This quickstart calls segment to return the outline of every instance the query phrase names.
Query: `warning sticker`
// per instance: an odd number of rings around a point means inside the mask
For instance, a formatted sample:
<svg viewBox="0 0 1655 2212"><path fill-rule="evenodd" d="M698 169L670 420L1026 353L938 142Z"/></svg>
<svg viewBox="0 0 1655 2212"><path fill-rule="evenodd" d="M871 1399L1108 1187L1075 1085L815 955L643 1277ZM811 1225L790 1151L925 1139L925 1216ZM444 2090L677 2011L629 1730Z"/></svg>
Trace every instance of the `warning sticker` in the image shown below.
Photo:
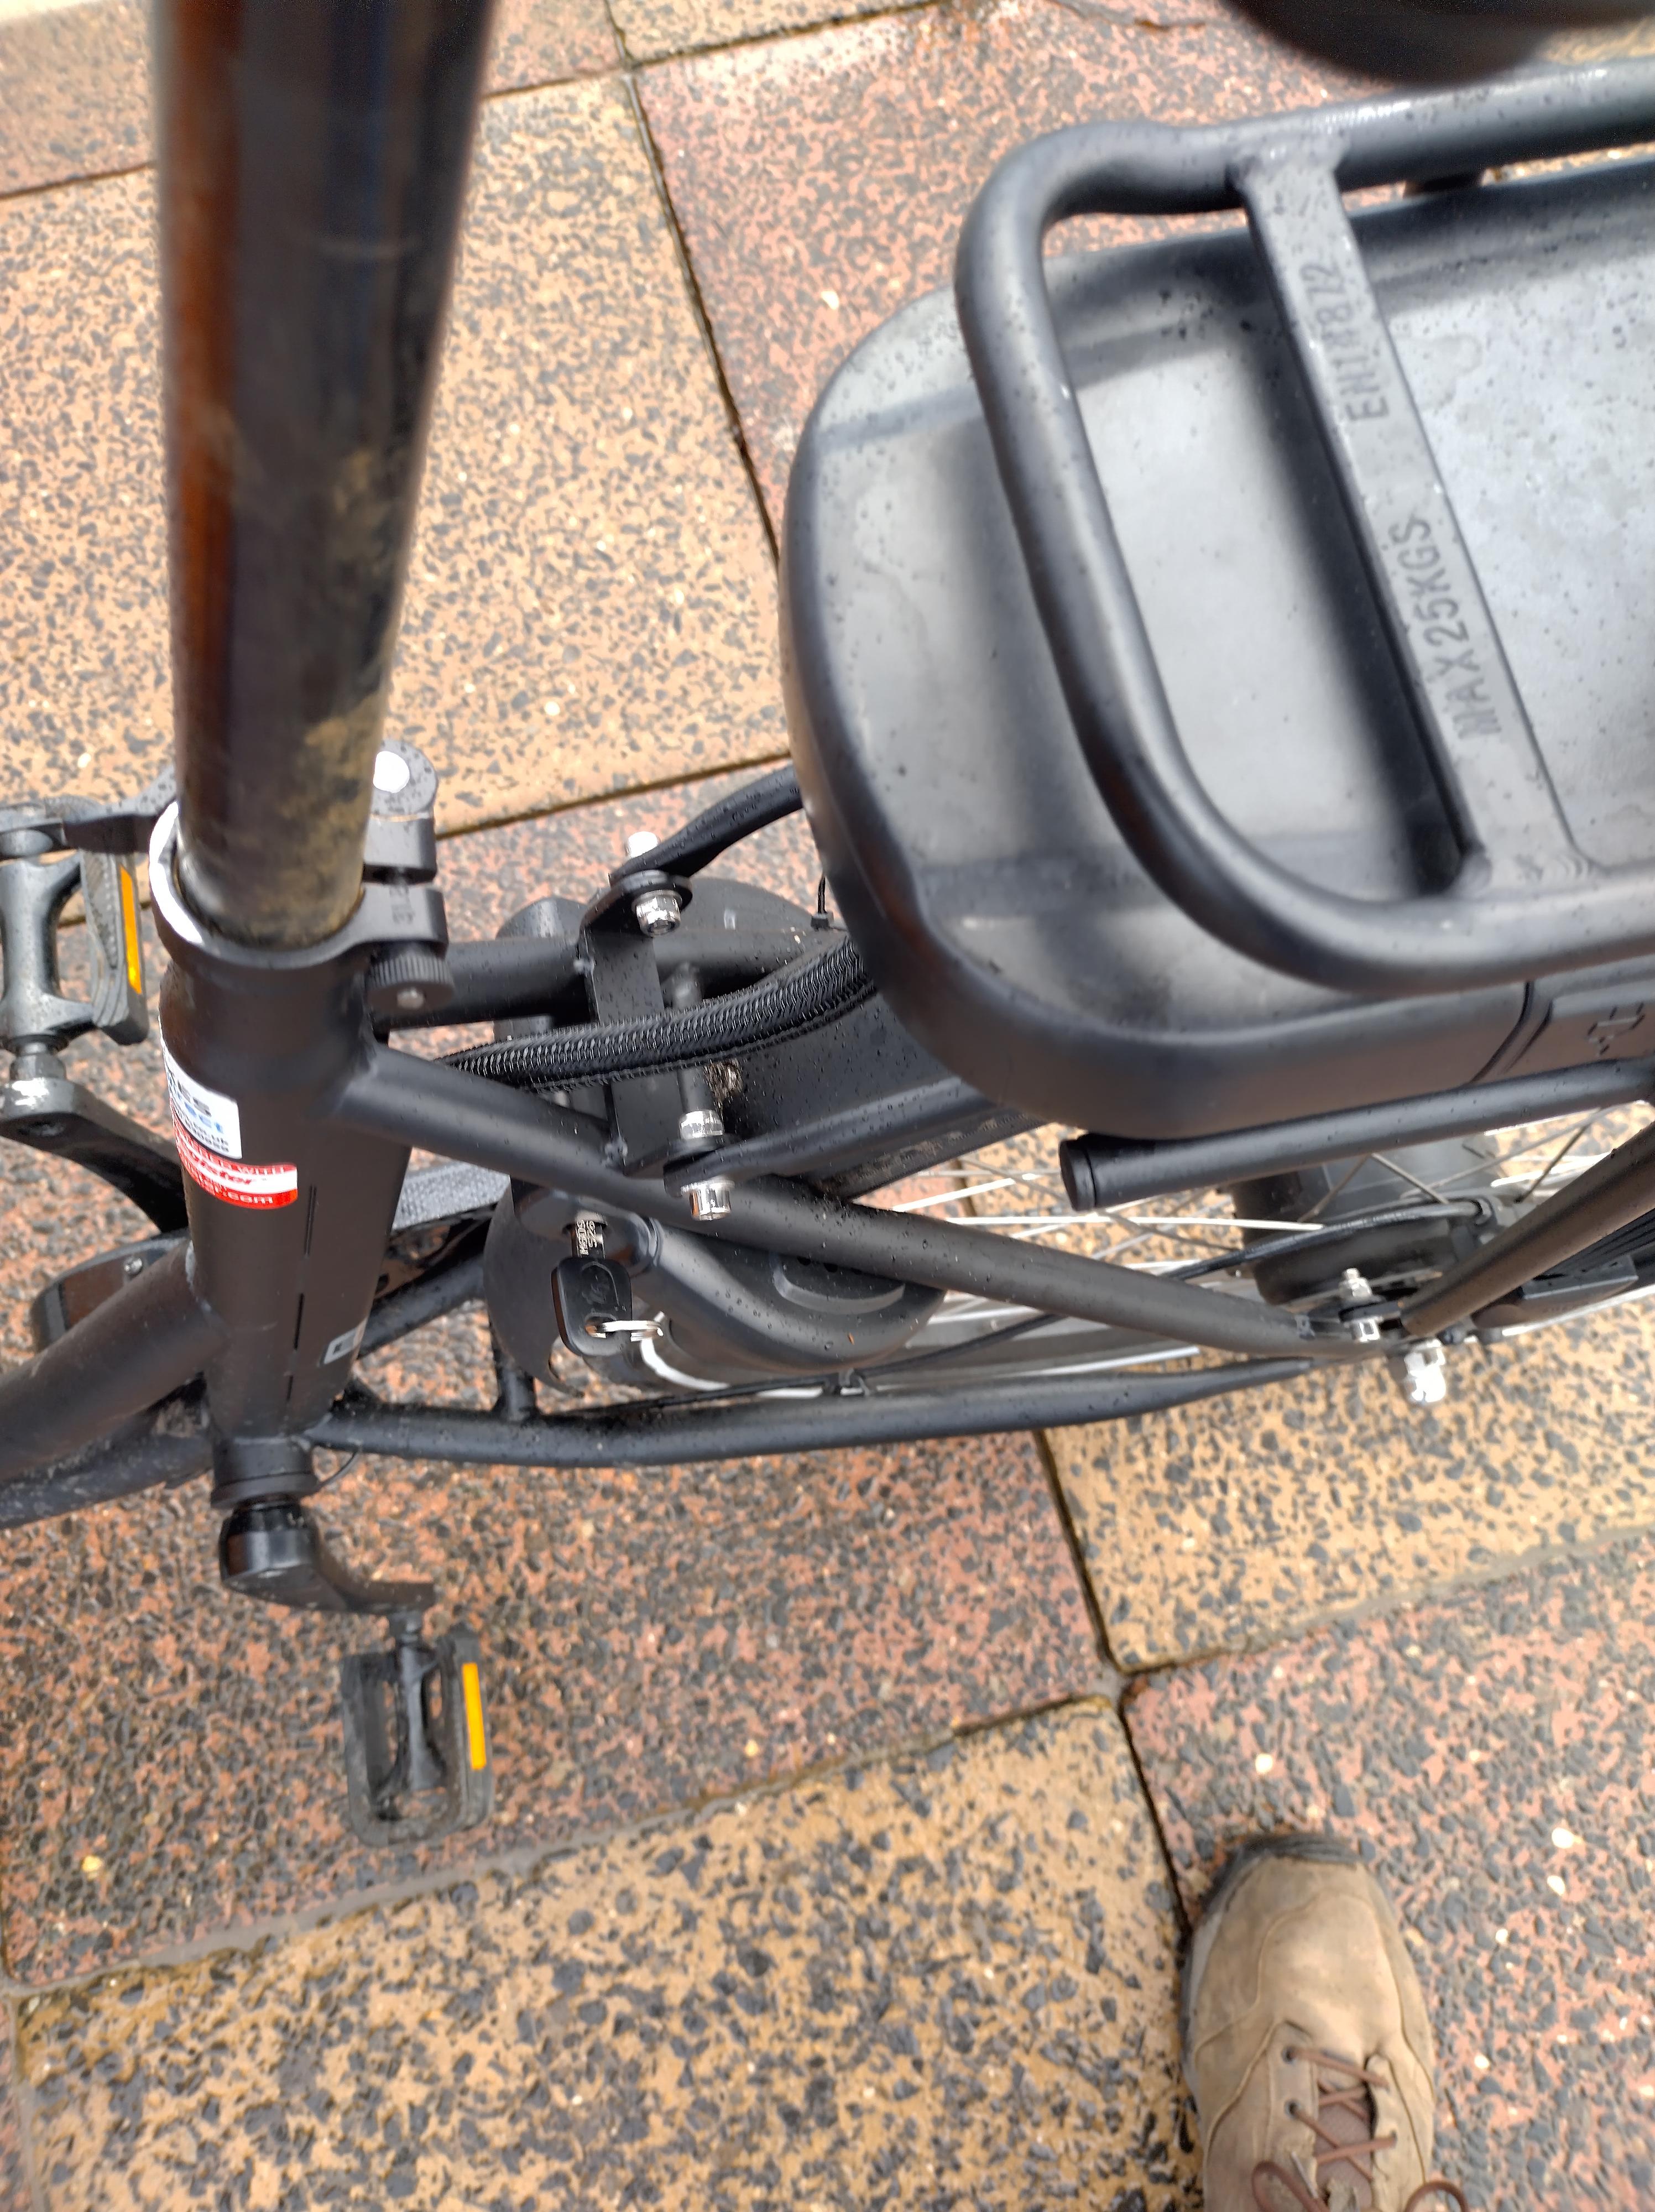
<svg viewBox="0 0 1655 2212"><path fill-rule="evenodd" d="M228 1158L199 1145L177 1117L173 1125L180 1163L186 1173L209 1194L231 1204L259 1210L277 1208L294 1203L297 1196L297 1170L292 1163L254 1166Z"/></svg>
<svg viewBox="0 0 1655 2212"><path fill-rule="evenodd" d="M201 1146L234 1160L241 1158L242 1147L239 1109L236 1101L198 1082L178 1065L163 1042L163 1054L169 1097L176 1123Z"/></svg>
<svg viewBox="0 0 1655 2212"><path fill-rule="evenodd" d="M326 1366L355 1353L362 1340L367 1324L365 1318L352 1329L342 1333L332 1339L325 1348L320 1364Z"/></svg>

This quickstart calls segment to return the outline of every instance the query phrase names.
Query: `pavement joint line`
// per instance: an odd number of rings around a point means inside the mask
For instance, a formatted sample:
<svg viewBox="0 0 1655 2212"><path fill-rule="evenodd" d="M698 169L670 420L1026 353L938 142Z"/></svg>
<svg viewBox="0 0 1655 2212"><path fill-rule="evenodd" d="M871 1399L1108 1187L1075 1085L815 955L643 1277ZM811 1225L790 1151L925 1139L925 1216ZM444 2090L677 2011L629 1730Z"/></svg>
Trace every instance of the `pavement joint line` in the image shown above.
<svg viewBox="0 0 1655 2212"><path fill-rule="evenodd" d="M75 191L125 176L145 173L155 166L152 158L141 161L132 161L106 168L90 169L71 177L52 179L0 191L0 209L54 193Z"/></svg>
<svg viewBox="0 0 1655 2212"><path fill-rule="evenodd" d="M86 1971L29 1983L0 1970L0 2003L9 2007L15 2025L19 2009L49 1997L116 1984L135 1974L174 1971L227 1953L242 1955L369 1912L389 1909L497 1874L514 1881L530 1881L542 1869L594 1849L655 1833L705 1814L831 1783L839 1777L885 1767L1082 1705L1107 1702L1126 1731L1120 1696L1102 1677L1065 1692L1001 1713L932 1730L861 1754L820 1761L733 1790L716 1789L631 1820L575 1831L551 1847L534 1843L435 1869L405 1880L354 1890L318 1905L210 1930L186 1942L162 1946Z"/></svg>
<svg viewBox="0 0 1655 2212"><path fill-rule="evenodd" d="M1122 1670L1115 1658L1102 1609L1101 1595L1094 1587L1080 1536L1073 1520L1055 1455L1045 1430L1034 1431L1035 1449L1046 1476L1050 1498L1076 1571L1097 1647L1095 1655L1110 1684L1108 1694L1118 1711L1126 1684L1132 1678L1130 1670Z"/></svg>
<svg viewBox="0 0 1655 2212"><path fill-rule="evenodd" d="M1052 0L1052 3L1087 22L1102 26L1161 34L1186 30L1202 30L1219 27L1226 20L1219 15L1162 21L1141 10L1109 6L1104 0Z"/></svg>
<svg viewBox="0 0 1655 2212"><path fill-rule="evenodd" d="M612 21L605 15L616 47L615 58L607 67L575 71L485 91L482 97L484 105L571 85L601 82L605 78L631 74ZM153 151L144 157L0 191L0 206L60 191L66 191L150 170L155 167ZM9 13L6 0L0 0L0 33L9 25L97 3L99 0L48 0L48 3ZM916 0L918 5L935 4L937 0Z"/></svg>
<svg viewBox="0 0 1655 2212"><path fill-rule="evenodd" d="M941 13L983 5L983 0L889 0L882 6L824 15L806 22L779 25L693 46L635 58L627 45L626 35L614 18L613 0L605 0L611 22L629 71L638 71L708 56L722 55L766 44L779 44L849 27L927 13ZM1057 4L1068 4L1068 0L1057 0Z"/></svg>
<svg viewBox="0 0 1655 2212"><path fill-rule="evenodd" d="M1295 1623L1286 1633L1207 1646L1172 1658L1151 1662L1128 1673L1121 1705L1124 1712L1139 1688L1202 1667L1293 1649L1331 1630L1358 1627L1439 1604L1463 1592L1520 1581L1547 1568L1585 1563L1615 1550L1647 1540L1655 1527L1654 1522L1616 1528L1576 1543L1543 1545L1399 1591L1322 1612Z"/></svg>
<svg viewBox="0 0 1655 2212"><path fill-rule="evenodd" d="M606 0L610 20L629 75L706 57L727 55L755 46L782 44L838 30L919 15L989 12L997 0L887 0L884 6L824 15L812 21L737 33L731 37L645 55L632 55L625 33L614 17L613 0ZM1102 27L1158 35L1213 28L1226 21L1222 15L1164 21L1141 9L1089 3L1089 0L1050 0L1050 3Z"/></svg>
<svg viewBox="0 0 1655 2212"><path fill-rule="evenodd" d="M1117 1666L1113 1656L1098 1593L1095 1590L1046 1431L1035 1431L1036 1450L1046 1474L1052 1502L1078 1574L1086 1610L1096 1641L1104 1686L1098 1694L1106 1697L1121 1723L1121 1732L1160 1857L1173 1912L1182 1934L1187 1937L1190 1927L1174 1867L1173 1856L1137 1745L1126 1722L1125 1696L1135 1677Z"/></svg>
<svg viewBox="0 0 1655 2212"><path fill-rule="evenodd" d="M639 93L636 70L624 71L629 102L641 144L654 183L696 321L713 366L728 428L752 497L773 564L779 566L780 550L776 524L770 513L738 406L681 224L667 185L659 149Z"/></svg>
<svg viewBox="0 0 1655 2212"><path fill-rule="evenodd" d="M575 83L599 82L610 76L625 79L640 117L649 157L692 291L697 314L710 340L704 309L654 148L636 97L636 80L642 72L768 44L774 45L848 28L978 5L981 0L893 0L883 8L756 32L711 44L672 49L639 58L632 56L606 0L605 19L617 48L614 65L498 88L484 94L488 104ZM1094 11L1079 0L1050 0L1050 3L1111 28L1154 35L1212 28L1219 18L1161 22L1151 16L1105 9ZM153 155L0 191L0 205L148 171L155 166ZM0 27L97 3L97 0L43 0L12 11L0 0ZM715 345L713 350L721 390L733 416L744 462L748 460L745 440ZM774 550L774 531L761 496L760 510Z"/></svg>
<svg viewBox="0 0 1655 2212"><path fill-rule="evenodd" d="M751 758L696 767L689 773L678 772L657 782L631 784L621 788L581 795L521 813L467 823L438 832L438 846L479 835L563 818L583 811L620 804L632 799L687 789L726 776L766 771L790 762L790 752L780 750Z"/></svg>

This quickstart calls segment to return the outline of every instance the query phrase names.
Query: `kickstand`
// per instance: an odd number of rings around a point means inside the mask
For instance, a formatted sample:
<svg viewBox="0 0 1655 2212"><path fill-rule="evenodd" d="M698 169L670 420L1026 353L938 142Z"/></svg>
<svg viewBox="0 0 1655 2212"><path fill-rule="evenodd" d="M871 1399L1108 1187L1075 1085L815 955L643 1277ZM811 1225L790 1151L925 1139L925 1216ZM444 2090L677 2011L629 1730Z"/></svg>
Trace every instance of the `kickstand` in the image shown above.
<svg viewBox="0 0 1655 2212"><path fill-rule="evenodd" d="M415 1844L480 1825L493 1810L493 1773L484 1705L478 1638L461 1626L429 1642L422 1635L423 1614L435 1601L435 1586L423 1580L386 1581L359 1578L331 1553L312 1514L295 1500L246 1504L230 1511L220 1533L220 1567L225 1584L242 1595L287 1607L384 1618L391 1639L389 1649L350 1655L340 1662L349 1823L362 1842L375 1846Z"/></svg>

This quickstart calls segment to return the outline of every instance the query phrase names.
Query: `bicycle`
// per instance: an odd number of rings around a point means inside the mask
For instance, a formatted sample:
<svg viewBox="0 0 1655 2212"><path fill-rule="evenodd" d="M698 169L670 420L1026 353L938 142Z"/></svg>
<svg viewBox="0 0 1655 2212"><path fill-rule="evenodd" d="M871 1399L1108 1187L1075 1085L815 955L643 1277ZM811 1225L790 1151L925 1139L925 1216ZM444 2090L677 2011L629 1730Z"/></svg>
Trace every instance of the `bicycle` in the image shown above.
<svg viewBox="0 0 1655 2212"><path fill-rule="evenodd" d="M1323 1361L1386 1361L1416 1404L1434 1401L1457 1348L1655 1288L1655 1131L1516 1176L1498 1131L1599 1116L1655 1092L1655 878L1636 744L1650 702L1638 647L1655 544L1624 483L1649 441L1655 163L1618 159L1482 182L1488 170L1607 153L1655 139L1655 65L1624 64L1194 131L1100 123L1034 143L1001 165L965 223L954 290L906 307L847 361L818 404L794 465L783 550L785 678L795 760L628 855L581 897L551 890L475 944L448 939L429 762L380 728L487 24L487 9L316 5L161 14L158 82L179 774L122 806L27 799L0 811L4 1133L95 1173L146 1212L155 1233L48 1283L32 1305L37 1356L0 1382L0 1521L18 1523L210 1472L226 1588L259 1601L381 1619L388 1643L346 1661L341 1682L350 1820L369 1844L414 1842L486 1819L493 1789L478 1637L423 1634L432 1585L358 1576L330 1552L313 1509L318 1451L510 1466L657 1464L1105 1420L1270 1385ZM499 1396L492 1411L383 1402L354 1371L374 1351L478 1303L490 1318ZM140 1127L67 1075L70 1042L148 1034L137 868L147 853L173 1137ZM1240 212L1246 224L1045 263L1046 234L1082 212ZM745 881L727 855L803 806L824 863L814 908ZM88 996L64 994L58 932L77 888L88 915ZM1095 1251L1040 1244L1057 1178ZM395 1040L481 1023L495 1034L430 1059ZM1403 197L1349 211L1343 195L1401 184ZM1544 625L1576 600L1579 635L1559 644ZM1502 451L1488 450L1488 393L1502 394ZM1530 526L1567 496L1571 529Z"/></svg>

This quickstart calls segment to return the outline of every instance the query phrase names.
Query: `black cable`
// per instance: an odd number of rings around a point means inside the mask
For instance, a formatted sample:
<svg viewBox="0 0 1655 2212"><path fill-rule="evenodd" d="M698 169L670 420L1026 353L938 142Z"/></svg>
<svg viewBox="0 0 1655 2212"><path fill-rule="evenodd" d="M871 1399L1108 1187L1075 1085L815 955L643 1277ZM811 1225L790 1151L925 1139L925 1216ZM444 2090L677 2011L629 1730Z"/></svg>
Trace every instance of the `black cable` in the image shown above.
<svg viewBox="0 0 1655 2212"><path fill-rule="evenodd" d="M638 873L658 872L680 876L692 875L747 836L801 809L802 799L794 769L788 764L715 804L672 835L643 853L630 857L611 873L611 884L618 884Z"/></svg>
<svg viewBox="0 0 1655 2212"><path fill-rule="evenodd" d="M1042 1314L1028 1317L966 1341L907 1357L864 1366L770 1376L741 1383L680 1395L650 1397L645 1402L667 1408L713 1403L782 1391L794 1392L806 1389L824 1391L843 1387L846 1376L855 1374L868 1392L875 1392L884 1378L957 1357L1057 1323L1065 1316ZM613 1410L612 1406L590 1409L599 1413Z"/></svg>
<svg viewBox="0 0 1655 2212"><path fill-rule="evenodd" d="M872 999L875 988L850 938L842 935L828 951L793 964L750 986L688 1008L615 1024L583 1025L548 1035L477 1047L447 1057L449 1066L516 1088L548 1088L692 1067L807 1035Z"/></svg>

